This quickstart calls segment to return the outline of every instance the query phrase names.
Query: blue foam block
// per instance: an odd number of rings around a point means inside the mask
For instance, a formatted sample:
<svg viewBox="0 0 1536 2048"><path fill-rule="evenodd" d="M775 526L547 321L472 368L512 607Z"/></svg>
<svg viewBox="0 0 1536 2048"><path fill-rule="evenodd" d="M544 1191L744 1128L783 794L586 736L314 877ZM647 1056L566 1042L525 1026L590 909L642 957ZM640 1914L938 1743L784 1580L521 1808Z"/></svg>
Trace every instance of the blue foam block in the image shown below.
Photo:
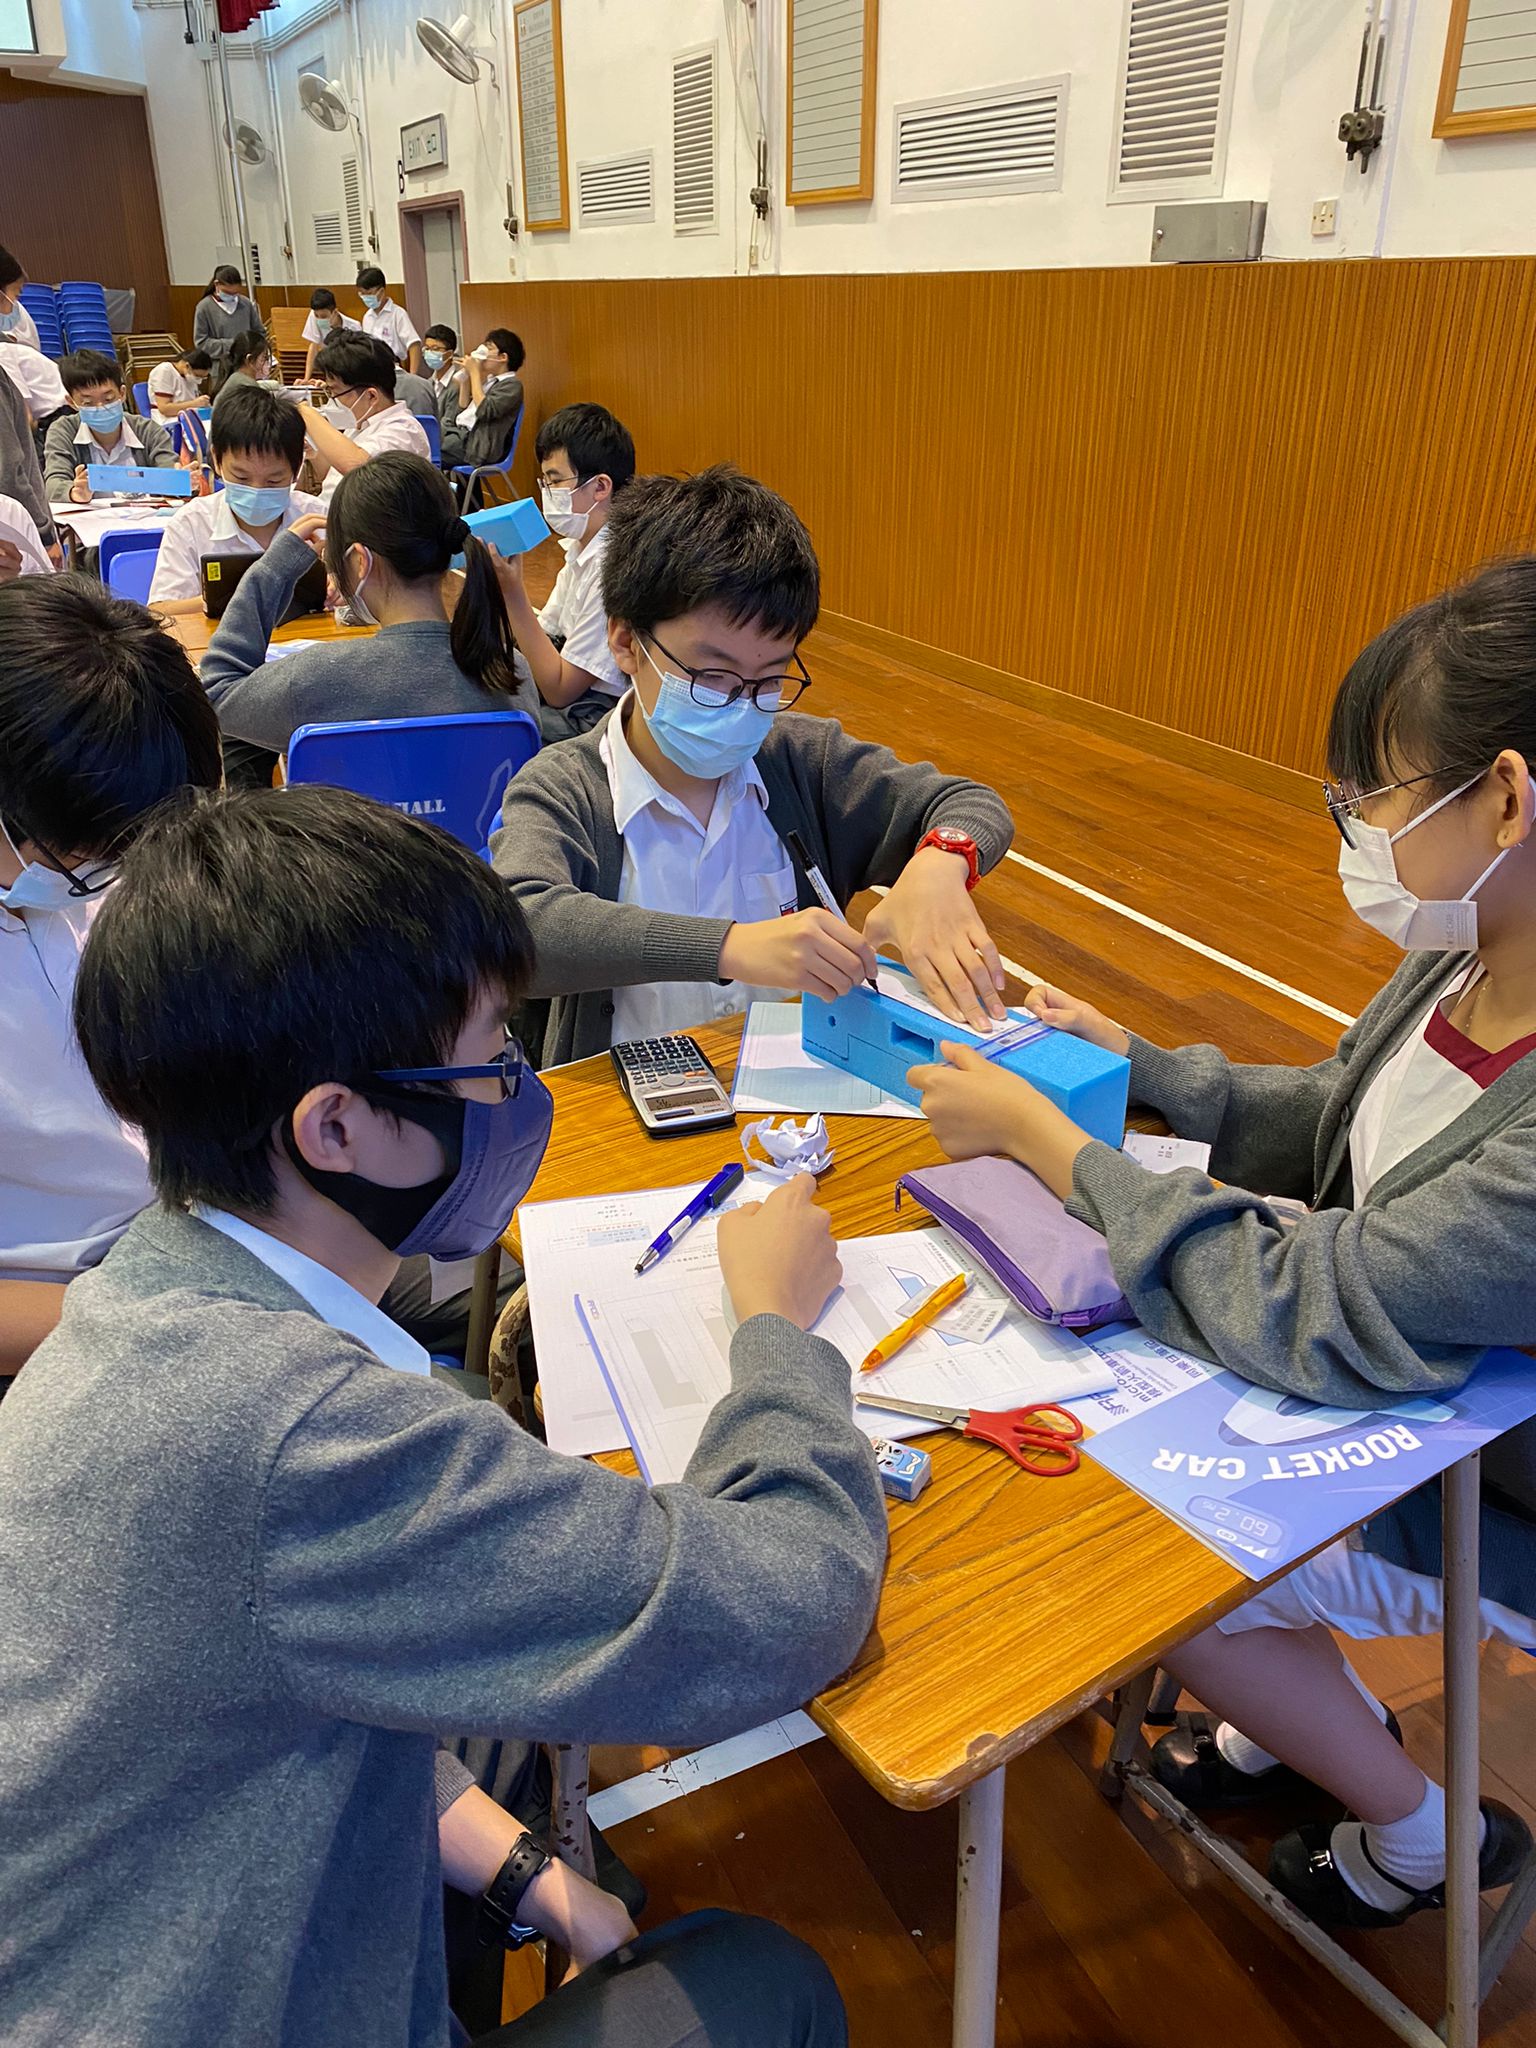
<svg viewBox="0 0 1536 2048"><path fill-rule="evenodd" d="M549 537L550 530L538 505L530 498L503 504L494 505L466 515L465 522L475 536L487 545L494 545L504 557L525 554ZM465 558L460 554L454 558L453 567L463 569Z"/></svg>
<svg viewBox="0 0 1536 2048"><path fill-rule="evenodd" d="M87 479L94 495L150 495L174 497L190 497L193 493L193 479L188 469L146 466L93 465L87 465Z"/></svg>
<svg viewBox="0 0 1536 2048"><path fill-rule="evenodd" d="M959 1025L940 1021L863 985L831 1004L807 993L801 1003L803 1050L822 1062L873 1084L892 1096L916 1106L920 1097L905 1079L909 1067L940 1062L939 1044L951 1042L986 1048L987 1039ZM1046 1030L1038 1038L997 1055L997 1065L1026 1079L1090 1135L1118 1148L1123 1140L1130 1061L1060 1031Z"/></svg>

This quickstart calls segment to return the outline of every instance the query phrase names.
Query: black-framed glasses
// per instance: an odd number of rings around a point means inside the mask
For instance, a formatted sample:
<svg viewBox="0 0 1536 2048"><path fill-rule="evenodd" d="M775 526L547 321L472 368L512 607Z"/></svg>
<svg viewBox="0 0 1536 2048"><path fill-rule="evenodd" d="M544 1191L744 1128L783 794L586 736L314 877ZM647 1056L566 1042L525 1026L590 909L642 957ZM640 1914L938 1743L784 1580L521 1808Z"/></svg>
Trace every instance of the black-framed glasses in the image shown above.
<svg viewBox="0 0 1536 2048"><path fill-rule="evenodd" d="M74 898L85 899L103 892L116 878L116 866L110 858L94 863L85 871L70 866L43 841L0 816L0 827L16 858L22 860L18 842L25 840L43 855L48 866L66 878L69 884L68 893Z"/></svg>
<svg viewBox="0 0 1536 2048"><path fill-rule="evenodd" d="M811 685L812 680L798 654L792 655L793 669L788 673L751 681L732 671L720 669L690 669L652 633L652 642L681 675L688 679L692 700L706 708L723 709L749 696L755 709L767 713L775 713L791 707Z"/></svg>
<svg viewBox="0 0 1536 2048"><path fill-rule="evenodd" d="M554 481L541 473L536 479L539 488L550 492L567 491L573 494L593 481L596 473L568 482L564 480Z"/></svg>
<svg viewBox="0 0 1536 2048"><path fill-rule="evenodd" d="M1362 822L1360 807L1366 802L1403 788L1414 787L1426 780L1443 779L1446 775L1467 772L1475 777L1480 771L1470 768L1466 770L1441 770L1431 771L1352 795L1340 785L1325 779L1322 786L1326 805L1330 815L1346 845L1355 850L1358 844L1349 827Z"/></svg>
<svg viewBox="0 0 1536 2048"><path fill-rule="evenodd" d="M523 1048L517 1039L509 1037L503 1051L492 1061L482 1064L437 1066L377 1071L373 1078L392 1083L427 1082L448 1082L476 1079L496 1079L500 1081L503 1101L517 1098L527 1065Z"/></svg>

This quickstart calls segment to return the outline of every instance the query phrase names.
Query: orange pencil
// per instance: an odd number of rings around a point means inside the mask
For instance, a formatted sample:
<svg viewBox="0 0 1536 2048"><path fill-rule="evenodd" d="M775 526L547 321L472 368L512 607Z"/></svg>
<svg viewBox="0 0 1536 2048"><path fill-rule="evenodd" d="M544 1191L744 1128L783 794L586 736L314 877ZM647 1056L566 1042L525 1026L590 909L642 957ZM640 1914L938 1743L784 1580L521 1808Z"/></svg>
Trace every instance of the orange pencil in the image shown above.
<svg viewBox="0 0 1536 2048"><path fill-rule="evenodd" d="M922 1299L910 1314L866 1356L860 1368L862 1372L869 1372L885 1364L913 1338L933 1323L941 1313L962 1296L970 1284L970 1276L962 1271L941 1283Z"/></svg>

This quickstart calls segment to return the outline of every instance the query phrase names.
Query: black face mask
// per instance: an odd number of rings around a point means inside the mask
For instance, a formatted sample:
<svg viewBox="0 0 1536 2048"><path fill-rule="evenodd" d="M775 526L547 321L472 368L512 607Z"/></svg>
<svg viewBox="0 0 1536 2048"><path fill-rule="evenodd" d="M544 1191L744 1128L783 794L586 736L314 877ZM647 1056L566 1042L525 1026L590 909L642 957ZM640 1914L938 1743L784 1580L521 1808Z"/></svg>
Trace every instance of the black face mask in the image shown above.
<svg viewBox="0 0 1536 2048"><path fill-rule="evenodd" d="M293 1165L317 1192L358 1221L377 1241L397 1252L454 1183L462 1160L466 1099L460 1096L434 1096L402 1089L372 1086L358 1091L367 1101L427 1130L441 1144L445 1158L445 1173L418 1185L394 1187L376 1183L356 1173L327 1172L314 1167L302 1156L293 1137L290 1118L283 1119L282 1140Z"/></svg>

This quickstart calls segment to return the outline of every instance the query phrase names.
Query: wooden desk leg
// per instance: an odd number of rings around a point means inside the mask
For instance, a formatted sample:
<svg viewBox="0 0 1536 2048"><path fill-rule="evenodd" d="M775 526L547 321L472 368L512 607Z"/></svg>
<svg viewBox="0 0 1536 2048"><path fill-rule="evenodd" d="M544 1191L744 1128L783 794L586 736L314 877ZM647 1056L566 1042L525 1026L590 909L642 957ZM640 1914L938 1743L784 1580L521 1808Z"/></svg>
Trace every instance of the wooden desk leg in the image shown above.
<svg viewBox="0 0 1536 2048"><path fill-rule="evenodd" d="M1479 1681L1480 1677L1479 1574L1480 1456L1475 1451L1447 1470L1443 1478L1443 1536L1445 1611L1443 1639L1447 1821L1446 2013L1440 2030L1449 2048L1474 2048L1479 2032Z"/></svg>
<svg viewBox="0 0 1536 2048"><path fill-rule="evenodd" d="M491 1338L497 1314L496 1299L500 1271L501 1247L499 1242L476 1258L472 1284L465 1358L465 1371L481 1375L487 1374Z"/></svg>
<svg viewBox="0 0 1536 2048"><path fill-rule="evenodd" d="M994 2048L996 2025L1000 1907L1006 1767L1000 1767L962 1792L959 1802L955 1984L953 2004L953 2048Z"/></svg>

